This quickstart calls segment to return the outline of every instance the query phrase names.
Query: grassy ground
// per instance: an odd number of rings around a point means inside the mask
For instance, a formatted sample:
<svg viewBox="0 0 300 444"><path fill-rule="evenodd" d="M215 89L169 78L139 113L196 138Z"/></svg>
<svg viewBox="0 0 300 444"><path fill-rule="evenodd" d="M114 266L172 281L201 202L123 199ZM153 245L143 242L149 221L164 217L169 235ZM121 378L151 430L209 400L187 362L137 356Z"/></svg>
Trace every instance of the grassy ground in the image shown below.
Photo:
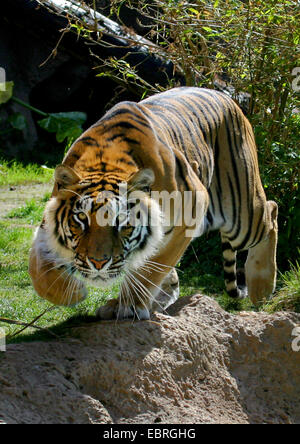
<svg viewBox="0 0 300 444"><path fill-rule="evenodd" d="M36 166L20 167L15 163L10 167L2 162L2 186L0 186L1 195L5 196L9 189L13 187L26 197L24 202L12 208L8 206L8 211L0 211L0 317L28 323L53 305L42 299L34 292L28 273L28 256L34 230L41 220L45 204L50 196L52 171L41 169ZM249 300L234 301L225 294L222 275L203 273L208 268L205 263L206 253L200 252L198 258L195 252L195 263L185 266L179 271L181 286L181 296L200 292L214 297L224 309L232 312L255 309ZM79 321L90 319L96 308L103 304L107 299L118 295L118 285L110 289L89 288L89 297L83 302L72 308L54 307L40 318L36 324L44 328L50 328L53 333L61 335L71 325ZM265 305L262 309L270 312L284 309L300 311L300 274L299 267L295 267L281 278L281 289L275 296L271 302ZM14 337L10 341L30 340L43 338L45 334L31 327ZM48 187L41 186L42 193L30 199L30 184L44 183L46 179L50 182ZM4 327L7 335L12 335L21 330L22 325L12 325L0 322L0 327ZM2 205L7 204L8 198L3 198ZM52 337L47 333L47 338Z"/></svg>
<svg viewBox="0 0 300 444"><path fill-rule="evenodd" d="M15 161L8 162L4 160L0 160L0 186L13 186L21 184L47 183L52 179L53 174L53 170L49 168L45 167L41 167L35 164L23 165Z"/></svg>

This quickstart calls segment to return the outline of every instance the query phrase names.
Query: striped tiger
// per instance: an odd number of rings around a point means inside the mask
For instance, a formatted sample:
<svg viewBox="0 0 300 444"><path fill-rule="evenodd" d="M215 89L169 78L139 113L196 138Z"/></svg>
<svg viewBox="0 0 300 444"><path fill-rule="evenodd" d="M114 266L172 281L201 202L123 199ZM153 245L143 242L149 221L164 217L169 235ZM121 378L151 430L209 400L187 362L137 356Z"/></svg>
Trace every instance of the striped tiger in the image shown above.
<svg viewBox="0 0 300 444"><path fill-rule="evenodd" d="M277 207L274 201L267 201L260 177L254 136L250 123L235 102L225 94L214 90L191 87L179 87L157 94L138 103L121 101L76 140L55 172L55 181L52 196L46 207L43 220L36 233L30 257L30 272L34 286L39 295L56 304L70 305L78 302L86 296L85 281L98 285L109 285L116 279L120 279L120 296L98 310L99 317L110 319L114 317L148 319L151 307L162 288L170 288L169 293L178 292L178 282L173 270L193 238L211 230L220 230L223 251L225 286L228 294L235 298L243 296L237 284L236 261L237 250L249 250L245 266L247 292L253 303L257 304L269 297L274 290L276 281ZM176 196L188 196L180 207L169 197ZM105 214L111 214L111 224L98 223ZM137 216L134 224L130 219L132 212ZM120 193L123 186L127 193ZM166 217L167 206L171 209Z"/></svg>

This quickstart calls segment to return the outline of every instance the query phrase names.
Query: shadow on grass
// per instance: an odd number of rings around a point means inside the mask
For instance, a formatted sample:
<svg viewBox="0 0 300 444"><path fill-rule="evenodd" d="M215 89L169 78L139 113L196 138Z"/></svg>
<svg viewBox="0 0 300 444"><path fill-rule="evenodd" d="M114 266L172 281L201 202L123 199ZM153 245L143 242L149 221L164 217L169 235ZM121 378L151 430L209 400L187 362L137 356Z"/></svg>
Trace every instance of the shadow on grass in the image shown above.
<svg viewBox="0 0 300 444"><path fill-rule="evenodd" d="M185 296L198 293L204 294L215 299L224 310L231 313L235 313L241 311L259 311L259 309L253 305L249 298L241 299L235 299L226 294L224 287L224 283L223 272L218 276L214 274L201 274L188 270L186 270L182 276L180 273L180 278L181 296Z"/></svg>
<svg viewBox="0 0 300 444"><path fill-rule="evenodd" d="M43 327L43 329L36 330L30 333L21 333L14 336L10 339L8 335L7 340L7 344L19 343L23 342L44 341L50 341L64 339L68 337L71 329L77 327L97 322L102 322L96 316L90 315L77 314L73 316L66 320L49 327Z"/></svg>

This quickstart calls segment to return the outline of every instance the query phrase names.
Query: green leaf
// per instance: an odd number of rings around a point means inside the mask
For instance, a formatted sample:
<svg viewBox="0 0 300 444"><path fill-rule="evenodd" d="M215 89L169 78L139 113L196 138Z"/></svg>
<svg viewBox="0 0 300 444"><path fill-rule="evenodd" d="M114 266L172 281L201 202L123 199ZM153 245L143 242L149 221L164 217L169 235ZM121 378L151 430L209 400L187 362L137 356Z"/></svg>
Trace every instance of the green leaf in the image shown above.
<svg viewBox="0 0 300 444"><path fill-rule="evenodd" d="M10 116L9 116L8 120L12 127L15 129L22 131L26 129L27 125L27 121L24 115L20 113L15 113Z"/></svg>
<svg viewBox="0 0 300 444"><path fill-rule="evenodd" d="M199 13L200 12L193 8L188 8L188 11L192 12L191 13L196 15L197 17Z"/></svg>
<svg viewBox="0 0 300 444"><path fill-rule="evenodd" d="M10 81L12 82L5 82L0 83L0 105L7 102L12 96L13 92L14 82Z"/></svg>
<svg viewBox="0 0 300 444"><path fill-rule="evenodd" d="M82 125L86 120L87 117L85 113L81 112L61 112L59 113L52 113L46 118L38 121L38 123L41 127L49 132L53 132L56 133L56 138L59 143L63 141L67 138L69 141L77 138L83 132Z"/></svg>
<svg viewBox="0 0 300 444"><path fill-rule="evenodd" d="M73 111L71 112L67 112L51 113L50 116L55 117L53 118L64 120L64 119L73 121L80 125L84 123L86 121L87 117L86 113L77 111Z"/></svg>

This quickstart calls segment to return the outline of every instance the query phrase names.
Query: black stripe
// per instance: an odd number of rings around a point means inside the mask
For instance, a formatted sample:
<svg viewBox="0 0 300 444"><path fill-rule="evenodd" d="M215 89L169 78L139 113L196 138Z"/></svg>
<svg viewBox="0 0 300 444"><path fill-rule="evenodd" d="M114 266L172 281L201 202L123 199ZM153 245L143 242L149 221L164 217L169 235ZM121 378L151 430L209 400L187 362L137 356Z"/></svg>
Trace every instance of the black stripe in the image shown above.
<svg viewBox="0 0 300 444"><path fill-rule="evenodd" d="M175 121L175 119L171 121L169 119L167 113L163 113L165 112L161 109L161 106L155 105L154 104L154 108L157 107L159 108L153 112L154 115L158 115L160 118L164 120L167 125L167 128L172 131L172 136L173 134L177 146L182 148L184 151L185 155L186 155L184 139L181 129ZM164 108L169 109L167 108L171 108L164 104ZM178 115L178 111L177 109L177 113Z"/></svg>
<svg viewBox="0 0 300 444"><path fill-rule="evenodd" d="M208 210L207 209L206 217L209 224L211 227L213 224L213 217L210 211Z"/></svg>
<svg viewBox="0 0 300 444"><path fill-rule="evenodd" d="M214 127L217 128L220 126L222 120L221 117L224 113L220 112L221 111L216 108L220 107L219 108L221 107L224 112L224 108L225 107L221 106L220 102L215 100L214 104L210 99L208 104L203 101L204 99L205 101L205 96L202 95L204 94L199 94L197 99L203 99L203 100L198 102L192 98L193 102L194 101L198 108L200 112L204 115L204 111L203 108L204 108L206 112L212 119L214 123ZM216 121L214 116L211 112L211 110L213 110L217 119L218 119L218 124ZM215 99L215 96L213 96L214 98Z"/></svg>
<svg viewBox="0 0 300 444"><path fill-rule="evenodd" d="M238 216L240 220L241 215L241 211L242 199L240 183L237 164L236 161L236 156L234 152L234 147L236 146L235 141L232 136L232 132L234 127L233 124L232 116L229 110L227 110L229 115L225 121L225 125L227 136L227 142L229 150L231 161L231 167L233 171L234 182L234 186L232 184L232 190L233 188L236 190L238 199L237 205L238 211ZM238 221L235 232L232 236L228 237L230 241L235 240L239 235L241 227L241 221ZM231 117L231 122L229 122L229 117Z"/></svg>
<svg viewBox="0 0 300 444"><path fill-rule="evenodd" d="M119 138L123 141L128 142L126 143L131 144L140 145L140 144L137 140L127 137L125 133L118 133L110 137L106 138L106 142L111 142L118 138Z"/></svg>
<svg viewBox="0 0 300 444"><path fill-rule="evenodd" d="M134 139L128 137L124 137L121 139L130 144L140 145L140 143Z"/></svg>
<svg viewBox="0 0 300 444"><path fill-rule="evenodd" d="M118 138L122 138L124 137L124 133L118 133L110 137L105 139L106 142L111 142Z"/></svg>
<svg viewBox="0 0 300 444"><path fill-rule="evenodd" d="M84 144L84 145L91 146L95 146L99 147L99 145L95 138L90 137L86 136L88 137L83 137L77 140L77 142L80 142Z"/></svg>
<svg viewBox="0 0 300 444"><path fill-rule="evenodd" d="M54 231L57 237L59 234L59 218L58 214L63 206L64 206L66 202L63 200L61 200L60 204L55 213L55 227Z"/></svg>
<svg viewBox="0 0 300 444"><path fill-rule="evenodd" d="M258 223L257 221L257 226L256 231L251 244L251 247L259 243L262 238L262 236L264 232L264 227L263 225L262 230L258 239L257 239L259 231L263 222L264 212L264 203L262 199L260 198L259 198L261 206L261 213L259 219Z"/></svg>
<svg viewBox="0 0 300 444"><path fill-rule="evenodd" d="M239 296L239 292L237 288L229 290L226 290L228 294L231 298L238 298Z"/></svg>
<svg viewBox="0 0 300 444"><path fill-rule="evenodd" d="M214 116L211 112L211 108L212 110L213 108L216 113L217 114L216 110L211 106L212 107L209 107L205 104L201 102L197 102L194 98L190 98L190 101L197 107L198 113L200 112L202 116L205 120L208 126L210 135L210 143L213 148L213 142L212 138L213 132L210 121L207 117L207 115L212 119L214 128L217 129L218 126ZM206 133L203 129L201 123L200 127L203 133ZM200 123L200 116L200 115L198 115L198 119ZM204 111L205 108L205 113Z"/></svg>
<svg viewBox="0 0 300 444"><path fill-rule="evenodd" d="M224 262L224 267L228 267L226 268L232 267L236 264L236 260L234 259L231 260L233 261L229 261L225 259Z"/></svg>
<svg viewBox="0 0 300 444"><path fill-rule="evenodd" d="M227 284L231 282L237 281L236 280L236 273L234 272L226 272L224 269L224 278Z"/></svg>
<svg viewBox="0 0 300 444"><path fill-rule="evenodd" d="M240 159L241 157L244 164L245 181L246 193L246 199L248 212L248 216L247 220L248 224L248 230L245 237L243 241L238 248L243 249L248 243L252 232L253 224L254 212L252 203L250 201L250 187L249 170L249 166L246 161L243 150L239 150L237 155ZM241 128L239 122L238 116L236 111L234 116L236 117L235 122L237 124L239 135L240 133L240 139L238 143L236 140L236 146L240 148L242 145L242 141ZM235 139L237 136L237 131L234 131ZM244 198L243 198L243 202L245 205Z"/></svg>
<svg viewBox="0 0 300 444"><path fill-rule="evenodd" d="M120 108L122 109L117 109L112 112L110 112L107 114L94 125L94 127L97 127L102 126L101 130L100 128L101 133L104 129L105 132L110 130L111 128L105 125L108 121L108 123L113 120L117 117L125 114L128 118L128 120L132 120L138 124L143 126L147 128L147 129L151 129L151 127L146 119L141 118L140 113L140 112L137 113L130 109L126 108ZM131 102L130 106L136 106L136 104ZM116 121L115 124L116 127L118 125ZM135 126L134 129L138 129ZM112 129L114 125L114 124L113 124ZM141 128L140 131L142 132Z"/></svg>
<svg viewBox="0 0 300 444"><path fill-rule="evenodd" d="M178 101L186 112L187 116L191 116L188 121L181 118L186 124L188 130L188 134L191 139L194 146L197 154L199 165L202 171L201 180L203 179L203 170L202 166L205 165L205 172L206 180L204 184L207 188L208 184L208 179L211 174L213 166L213 162L212 157L210 153L210 146L212 149L212 139L211 128L209 124L210 142L208 141L206 129L203 128L202 123L200 119L199 113L190 102L192 102L191 100L188 102L182 99L178 99ZM207 145L207 149L201 149L204 141ZM199 140L195 140L194 133L195 133ZM206 116L205 118L208 124Z"/></svg>
<svg viewBox="0 0 300 444"><path fill-rule="evenodd" d="M210 201L212 208L212 212L214 216L215 213L215 205L214 203L211 189L209 187L208 192Z"/></svg>
<svg viewBox="0 0 300 444"><path fill-rule="evenodd" d="M210 108L201 102L201 103L198 104L198 109L208 126L209 130L210 137L210 141L209 145L213 151L212 154L209 150L208 155L209 177L211 176L210 172L213 172L214 168L214 157L213 155L214 151L214 147L217 134L218 125L212 112L211 113L212 108L217 114L217 112L212 105L212 103ZM204 131L202 127L202 125L200 125L202 131ZM207 117L207 114L210 118L210 121ZM196 104L194 100L190 100L193 102ZM205 113L204 111L202 108L205 108ZM215 131L212 131L214 127ZM203 133L206 134L206 131ZM213 137L214 134L214 139Z"/></svg>
<svg viewBox="0 0 300 444"><path fill-rule="evenodd" d="M223 233L227 235L231 233L234 229L236 225L236 231L238 232L240 231L241 223L241 213L240 208L237 209L235 196L235 192L229 173L227 173L227 177L229 185L232 202L231 201L232 207L232 224L229 230L223 231ZM230 236L230 240L232 239Z"/></svg>
<svg viewBox="0 0 300 444"><path fill-rule="evenodd" d="M179 174L185 184L187 190L189 190L189 186L184 175L183 176L183 172L181 164L179 160L175 154L176 164L176 165L179 171Z"/></svg>
<svg viewBox="0 0 300 444"><path fill-rule="evenodd" d="M264 226L260 235L260 236L255 245L259 244L263 238L265 234L266 230L266 227Z"/></svg>
<svg viewBox="0 0 300 444"><path fill-rule="evenodd" d="M58 243L62 246L65 246L64 242L61 236L59 235L57 238Z"/></svg>
<svg viewBox="0 0 300 444"><path fill-rule="evenodd" d="M111 131L115 129L116 128L132 129L140 132L146 135L146 134L142 129L131 123L124 121L118 121L120 122L115 122L110 125L110 126L105 128L105 132Z"/></svg>
<svg viewBox="0 0 300 444"><path fill-rule="evenodd" d="M234 251L230 243L228 242L222 242L222 252L227 251L225 250L229 250Z"/></svg>
<svg viewBox="0 0 300 444"><path fill-rule="evenodd" d="M218 140L217 138L215 145L215 172L217 183L217 187L216 192L220 211L223 221L225 221L225 216L223 211L222 200L222 189L220 172L219 165L219 157L220 149Z"/></svg>
<svg viewBox="0 0 300 444"><path fill-rule="evenodd" d="M168 235L169 234L173 231L174 227L174 225L171 229L164 233L164 235Z"/></svg>
<svg viewBox="0 0 300 444"><path fill-rule="evenodd" d="M224 267L231 267L235 265L236 264L236 260L234 259L232 260L225 260L224 263Z"/></svg>

